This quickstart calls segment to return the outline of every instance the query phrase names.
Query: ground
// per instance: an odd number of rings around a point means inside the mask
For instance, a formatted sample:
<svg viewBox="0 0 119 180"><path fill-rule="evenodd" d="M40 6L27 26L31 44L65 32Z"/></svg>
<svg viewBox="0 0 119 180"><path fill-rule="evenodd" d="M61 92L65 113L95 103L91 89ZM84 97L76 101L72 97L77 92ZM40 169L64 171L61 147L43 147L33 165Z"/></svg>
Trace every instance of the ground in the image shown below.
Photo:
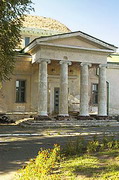
<svg viewBox="0 0 119 180"><path fill-rule="evenodd" d="M101 136L104 134L111 134L115 135L116 138L119 139L119 128L117 127L90 127L82 128L84 127L72 128L66 128L60 129L62 128L53 129L49 129L29 128L24 128L19 126L9 125L1 125L0 128L0 145L1 143L0 150L0 180L12 180L13 178L14 173L27 162L30 158L34 158L37 154L41 147L45 148L49 148L56 144L64 145L71 137L74 138L78 135L83 136L87 139L91 138L95 134L97 134L97 136Z"/></svg>

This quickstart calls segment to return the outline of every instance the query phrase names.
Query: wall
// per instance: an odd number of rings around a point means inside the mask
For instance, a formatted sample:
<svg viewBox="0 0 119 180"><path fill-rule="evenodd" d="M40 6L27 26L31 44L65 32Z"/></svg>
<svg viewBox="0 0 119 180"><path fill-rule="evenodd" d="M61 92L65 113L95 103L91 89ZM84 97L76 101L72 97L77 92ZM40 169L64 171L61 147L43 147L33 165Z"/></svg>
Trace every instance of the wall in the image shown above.
<svg viewBox="0 0 119 180"><path fill-rule="evenodd" d="M109 114L112 115L117 114L118 116L119 112L119 84L118 80L119 76L119 65L111 64L109 66L108 64L107 73L107 80L109 83Z"/></svg>
<svg viewBox="0 0 119 180"><path fill-rule="evenodd" d="M37 49L37 52L34 52L35 55L34 62L37 61L37 62L41 60L39 59L49 59L60 60L64 60L64 57L67 57L68 60L75 62L85 62L97 64L106 64L107 62L107 54L102 52L98 52L83 50L77 49L73 49L61 47L60 48L58 47L49 47L46 45L47 46L42 46Z"/></svg>
<svg viewBox="0 0 119 180"><path fill-rule="evenodd" d="M95 43L85 39L81 37L67 37L69 38L64 38L52 40L47 41L47 42L57 44L67 45L74 46L84 47L88 48L92 48L103 49L104 47L100 45L98 45Z"/></svg>
<svg viewBox="0 0 119 180"><path fill-rule="evenodd" d="M4 99L4 104L5 104L3 108L4 110L2 111L13 112L19 112L30 111L31 93L31 72L32 68L31 63L31 59L27 56L19 56L21 57L17 57L16 62L16 66L12 76L11 77L10 81L3 82L2 88L2 92ZM15 86L16 80L26 80L26 102L24 103L16 103L16 91Z"/></svg>

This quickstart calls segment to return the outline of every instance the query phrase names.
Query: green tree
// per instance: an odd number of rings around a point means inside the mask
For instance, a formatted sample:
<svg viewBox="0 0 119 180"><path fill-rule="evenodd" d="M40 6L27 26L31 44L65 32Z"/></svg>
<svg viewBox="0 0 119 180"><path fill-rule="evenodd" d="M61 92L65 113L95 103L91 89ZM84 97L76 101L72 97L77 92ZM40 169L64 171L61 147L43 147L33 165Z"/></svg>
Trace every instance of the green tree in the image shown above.
<svg viewBox="0 0 119 180"><path fill-rule="evenodd" d="M9 79L11 74L12 74L15 64L15 56L16 54L15 49L18 45L19 44L21 39L20 30L21 29L24 18L24 14L29 13L32 9L33 11L32 5L32 1L30 0L0 0L0 82L4 80L5 80Z"/></svg>

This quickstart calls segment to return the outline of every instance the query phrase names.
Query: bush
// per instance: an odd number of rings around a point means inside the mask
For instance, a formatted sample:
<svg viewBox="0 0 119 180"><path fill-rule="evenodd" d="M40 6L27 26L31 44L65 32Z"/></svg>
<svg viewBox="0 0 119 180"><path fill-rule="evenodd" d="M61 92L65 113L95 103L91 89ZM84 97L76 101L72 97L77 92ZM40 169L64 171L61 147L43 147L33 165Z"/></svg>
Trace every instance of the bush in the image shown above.
<svg viewBox="0 0 119 180"><path fill-rule="evenodd" d="M93 140L89 141L84 140L83 138L77 137L77 139L76 140L72 140L68 141L68 142L65 147L64 146L63 152L66 156L69 155L78 155L84 153L93 153L108 149L118 149L119 147L119 142L118 140L114 140L114 137L106 137L104 136L102 140L99 141L97 138L97 136L95 136L94 135Z"/></svg>
<svg viewBox="0 0 119 180"><path fill-rule="evenodd" d="M67 156L68 155L72 155L81 154L85 152L86 152L87 143L83 138L79 137L77 137L76 140L73 141L73 140L68 141L66 145L63 149L62 153L66 155Z"/></svg>
<svg viewBox="0 0 119 180"><path fill-rule="evenodd" d="M100 147L99 141L89 141L87 145L87 152L90 153L96 152L99 151Z"/></svg>
<svg viewBox="0 0 119 180"><path fill-rule="evenodd" d="M57 180L59 179L58 175L55 174L48 177L48 175L50 175L51 174L53 169L57 166L57 164L60 160L60 146L58 145L54 145L54 148L52 149L43 150L39 151L38 156L37 155L36 159L32 159L27 166L23 169L19 171L19 177L16 179L21 180L52 180L57 179Z"/></svg>
<svg viewBox="0 0 119 180"><path fill-rule="evenodd" d="M102 150L107 149L111 149L109 150L114 149L118 149L119 147L119 141L117 140L115 140L113 136L109 137L104 136L102 140L101 149Z"/></svg>

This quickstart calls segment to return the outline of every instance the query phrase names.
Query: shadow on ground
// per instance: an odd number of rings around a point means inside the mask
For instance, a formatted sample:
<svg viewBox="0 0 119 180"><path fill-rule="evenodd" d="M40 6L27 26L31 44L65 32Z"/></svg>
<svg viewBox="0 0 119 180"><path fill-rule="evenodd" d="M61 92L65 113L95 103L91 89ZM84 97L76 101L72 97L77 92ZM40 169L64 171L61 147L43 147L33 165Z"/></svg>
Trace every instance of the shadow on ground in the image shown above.
<svg viewBox="0 0 119 180"><path fill-rule="evenodd" d="M29 136L5 137L0 137L0 174L5 174L16 170L20 168L24 165L24 163L30 159L35 157L40 149L41 148L52 148L54 144L59 144L62 146L66 144L70 138L69 136L61 136L63 135L57 136L48 136L50 135L45 136L41 135L43 136ZM4 125L5 126L0 126L0 134L20 133L41 133L45 131L46 130L34 128L33 129L27 128L22 128L18 126L14 126ZM93 128L89 127L91 128L66 129L63 129L68 132L103 132L108 131L110 132L115 131L115 128L112 129L108 128ZM85 134L84 138L91 138L93 135L92 136L88 135L86 136ZM75 136L71 138L76 138L76 136Z"/></svg>
<svg viewBox="0 0 119 180"><path fill-rule="evenodd" d="M25 137L19 137L15 138L13 137L9 139L8 138L4 138L5 140L5 142L1 142L0 151L0 173L8 173L8 172L16 170L23 166L24 162L29 160L29 159L33 158L37 155L40 148L49 148L53 147L54 144L58 144L63 145L68 141L69 137L52 137L36 136L38 137L31 136L27 137L23 136Z"/></svg>

